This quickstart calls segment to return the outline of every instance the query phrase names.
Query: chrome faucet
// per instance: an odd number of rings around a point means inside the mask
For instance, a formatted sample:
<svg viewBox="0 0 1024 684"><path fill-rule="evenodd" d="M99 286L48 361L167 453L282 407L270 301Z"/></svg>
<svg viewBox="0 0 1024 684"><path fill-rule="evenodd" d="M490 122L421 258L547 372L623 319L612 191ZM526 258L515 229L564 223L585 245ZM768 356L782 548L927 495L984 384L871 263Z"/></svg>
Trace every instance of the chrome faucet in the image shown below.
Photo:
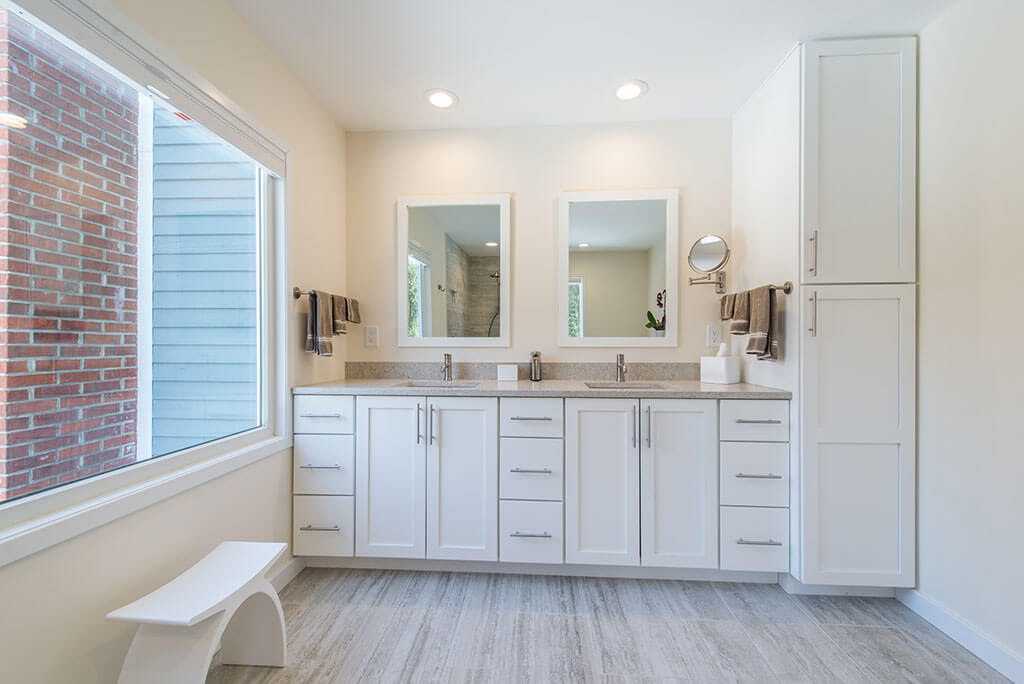
<svg viewBox="0 0 1024 684"><path fill-rule="evenodd" d="M627 372L627 368L624 359L624 354L619 353L616 357L616 382L620 383L625 382L625 376Z"/></svg>
<svg viewBox="0 0 1024 684"><path fill-rule="evenodd" d="M446 382L450 382L453 380L452 373L452 355L449 353L443 353L443 364L441 368L442 380Z"/></svg>

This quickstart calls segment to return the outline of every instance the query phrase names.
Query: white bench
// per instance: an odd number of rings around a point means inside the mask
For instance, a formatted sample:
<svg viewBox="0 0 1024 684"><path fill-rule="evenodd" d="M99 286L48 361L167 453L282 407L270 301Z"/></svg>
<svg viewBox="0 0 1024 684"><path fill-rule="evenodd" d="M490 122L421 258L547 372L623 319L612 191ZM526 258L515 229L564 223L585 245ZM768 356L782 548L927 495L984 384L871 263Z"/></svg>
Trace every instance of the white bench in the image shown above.
<svg viewBox="0 0 1024 684"><path fill-rule="evenodd" d="M142 598L107 615L108 619L140 624L129 649L119 679L119 684L183 684L204 682L219 642L224 664L284 667L286 657L286 638L284 618L277 593L264 574L287 549L285 543L223 542L199 562L170 582Z"/></svg>

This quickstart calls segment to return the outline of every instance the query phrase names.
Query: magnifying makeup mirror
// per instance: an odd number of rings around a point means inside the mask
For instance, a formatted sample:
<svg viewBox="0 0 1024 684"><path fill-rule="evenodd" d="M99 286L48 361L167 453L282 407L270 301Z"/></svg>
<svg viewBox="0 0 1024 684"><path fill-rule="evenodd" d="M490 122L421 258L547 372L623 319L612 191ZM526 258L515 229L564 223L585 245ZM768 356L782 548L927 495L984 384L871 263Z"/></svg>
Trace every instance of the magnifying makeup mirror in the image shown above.
<svg viewBox="0 0 1024 684"><path fill-rule="evenodd" d="M725 272L722 270L728 262L731 253L727 243L722 237L715 235L705 235L696 241L689 250L688 261L691 269L704 275L698 278L689 278L689 285L710 284L715 285L715 291L720 294L725 292Z"/></svg>

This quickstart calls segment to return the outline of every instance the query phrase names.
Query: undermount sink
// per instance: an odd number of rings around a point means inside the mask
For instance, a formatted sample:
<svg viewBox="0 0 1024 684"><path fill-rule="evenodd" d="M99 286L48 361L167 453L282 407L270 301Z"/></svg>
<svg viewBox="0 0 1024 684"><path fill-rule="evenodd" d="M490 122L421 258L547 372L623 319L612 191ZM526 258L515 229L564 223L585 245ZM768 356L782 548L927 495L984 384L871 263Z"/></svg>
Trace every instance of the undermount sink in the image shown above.
<svg viewBox="0 0 1024 684"><path fill-rule="evenodd" d="M433 388L472 388L478 386L480 381L444 381L415 380L404 383L404 386L412 387Z"/></svg>
<svg viewBox="0 0 1024 684"><path fill-rule="evenodd" d="M585 382L584 384L591 389L619 389L623 390L646 389L653 389L664 390L673 389L672 387L663 383L635 381L619 382L610 381L608 382Z"/></svg>

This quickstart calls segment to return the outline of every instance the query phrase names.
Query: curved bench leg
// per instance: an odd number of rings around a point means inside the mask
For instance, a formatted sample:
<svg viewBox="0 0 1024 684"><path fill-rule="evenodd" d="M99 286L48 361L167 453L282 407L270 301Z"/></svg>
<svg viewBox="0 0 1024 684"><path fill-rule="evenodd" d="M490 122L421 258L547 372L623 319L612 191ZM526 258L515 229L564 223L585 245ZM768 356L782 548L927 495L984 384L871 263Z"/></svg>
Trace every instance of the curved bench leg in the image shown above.
<svg viewBox="0 0 1024 684"><path fill-rule="evenodd" d="M284 667L286 663L286 631L283 613L277 593L267 581L260 587L239 605L221 637L221 660L224 664Z"/></svg>
<svg viewBox="0 0 1024 684"><path fill-rule="evenodd" d="M118 680L119 684L181 684L192 683L201 684L206 678L225 616L221 612L191 627L170 626L145 624L139 627L133 639L125 660Z"/></svg>

